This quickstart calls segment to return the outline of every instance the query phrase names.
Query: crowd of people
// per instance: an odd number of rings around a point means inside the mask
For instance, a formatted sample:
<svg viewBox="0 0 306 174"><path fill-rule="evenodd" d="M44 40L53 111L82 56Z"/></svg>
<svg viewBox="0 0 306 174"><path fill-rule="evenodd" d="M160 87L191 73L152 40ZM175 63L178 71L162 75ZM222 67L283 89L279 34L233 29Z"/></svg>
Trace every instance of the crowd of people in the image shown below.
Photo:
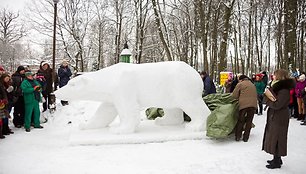
<svg viewBox="0 0 306 174"><path fill-rule="evenodd" d="M40 120L41 113L46 112L50 107L51 101L50 96L53 90L57 90L57 86L62 87L66 85L72 75L71 71L66 60L64 60L55 75L48 62L42 61L37 72L33 72L27 67L19 66L15 72L11 74L5 70L5 67L0 66L0 139L4 139L6 135L15 134L9 126L9 119L13 114L13 125L17 128L24 128L26 132L30 132L32 127L35 129L42 129L43 127ZM68 101L61 101L63 106L68 104ZM40 103L42 103L42 109L40 109Z"/></svg>
<svg viewBox="0 0 306 174"><path fill-rule="evenodd" d="M265 109L268 108L267 113L267 117L263 140L262 149L266 152L273 155L273 159L268 161L266 167L270 169L281 168L283 162L281 157L287 155L287 140L289 121L291 117L301 121L301 125L306 125L305 111L306 105L306 87L305 72L289 74L286 70L278 69L270 76L270 82L266 71L258 74L253 74L251 78L245 75L237 74L234 78L230 76L224 85L225 88L224 92L231 93L232 97L238 99L239 109L238 120L234 132L236 141L240 141L241 137L244 142L248 141L252 126L252 122L255 114L259 115L263 114L264 106L265 104ZM200 73L203 81L204 87L203 95L207 95L206 89L211 89L211 83L206 82L203 74L207 73Z"/></svg>

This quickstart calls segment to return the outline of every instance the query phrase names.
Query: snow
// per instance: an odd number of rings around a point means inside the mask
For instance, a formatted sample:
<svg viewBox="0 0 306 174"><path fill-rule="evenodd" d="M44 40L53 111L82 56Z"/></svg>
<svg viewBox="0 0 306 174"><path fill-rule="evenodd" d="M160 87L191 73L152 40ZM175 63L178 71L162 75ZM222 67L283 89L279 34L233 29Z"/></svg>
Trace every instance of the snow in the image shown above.
<svg viewBox="0 0 306 174"><path fill-rule="evenodd" d="M301 126L297 120L291 118L290 123L288 141L288 156L283 158L284 164L281 169L277 169L271 170L265 168L266 160L271 159L271 155L261 151L261 146L266 118L266 113L262 116L255 115L254 120L256 127L251 130L249 142L236 142L232 136L226 139L217 140L206 137L204 131L202 138L197 140L184 140L184 138L178 139L171 141L161 141L157 138L155 143L147 143L123 144L127 135L117 135L123 140L121 144L87 145L80 145L71 141L74 140L83 141L77 138L77 134L79 123L91 117L95 112L96 104L88 101L81 102L73 102L68 105L63 107L57 104L57 110L53 115L47 114L48 122L43 125L45 129L32 129L29 134L23 129L18 129L11 126L15 134L11 135L0 141L0 174L40 174L44 173L53 174L97 174L95 173L118 174L122 173L131 174L201 174L205 173L222 174L235 174L238 172L242 174L300 174L304 173L306 136L305 135L306 126ZM100 139L104 137L104 133L88 132L89 137ZM144 139L150 136L150 129L147 133L139 134L137 139ZM155 129L157 135L163 136L166 133L162 130ZM147 121L143 116L140 125ZM173 126L173 129L180 129L179 126Z"/></svg>
<svg viewBox="0 0 306 174"><path fill-rule="evenodd" d="M120 119L120 124L111 127L110 131L119 134L123 134L134 133L138 128L140 120L140 111L149 107L158 107L163 108L165 114L163 118L156 120L156 123L160 125L181 125L183 122L183 111L190 116L191 122L185 125L186 130L198 131L205 131L206 119L210 112L208 108L201 97L203 89L203 82L198 72L190 66L184 62L174 61L169 62L165 62L138 64L119 63L97 71L78 76L70 80L67 85L54 92L57 98L70 101L85 100L95 101L101 103L93 117L81 125L81 129L94 129L107 127L118 115Z"/></svg>

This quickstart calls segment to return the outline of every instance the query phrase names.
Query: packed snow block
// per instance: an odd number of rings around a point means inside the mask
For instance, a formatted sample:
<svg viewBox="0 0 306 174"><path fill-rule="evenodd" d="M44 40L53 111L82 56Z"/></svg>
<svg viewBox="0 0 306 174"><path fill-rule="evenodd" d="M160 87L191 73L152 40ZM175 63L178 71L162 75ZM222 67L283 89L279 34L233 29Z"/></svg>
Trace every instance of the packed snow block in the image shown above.
<svg viewBox="0 0 306 174"><path fill-rule="evenodd" d="M208 95L203 98L208 107L212 110L212 113L208 116L207 121L207 130L206 134L208 137L217 138L223 138L228 137L229 134L233 131L235 127L237 122L239 109L237 100L231 97L231 94L220 94L216 93L218 94L212 94Z"/></svg>
<svg viewBox="0 0 306 174"><path fill-rule="evenodd" d="M83 129L94 129L106 127L115 119L118 114L120 121L119 126L111 127L112 132L121 134L132 133L136 130L140 122L140 111L144 109L152 107L163 108L164 116L160 118L155 119L155 123L159 125L176 125L183 124L183 111L190 116L191 120L184 128L194 131L202 131L206 130L206 122L207 116L211 113L202 98L203 82L198 72L186 63L177 61L171 62L166 62L138 64L119 63L95 72L87 73L76 77L70 80L67 85L59 89L55 93L57 98L68 101L81 100L97 101L101 103L95 115L89 120L80 126Z"/></svg>

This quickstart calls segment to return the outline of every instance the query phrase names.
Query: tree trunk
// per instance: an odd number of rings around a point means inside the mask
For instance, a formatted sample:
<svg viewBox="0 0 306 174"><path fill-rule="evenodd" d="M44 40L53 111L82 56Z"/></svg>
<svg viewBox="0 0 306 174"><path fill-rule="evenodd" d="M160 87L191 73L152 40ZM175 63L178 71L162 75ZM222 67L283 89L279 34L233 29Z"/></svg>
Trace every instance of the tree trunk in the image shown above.
<svg viewBox="0 0 306 174"><path fill-rule="evenodd" d="M225 5L224 4L225 8L224 23L224 28L221 42L220 49L220 57L219 72L224 71L227 69L227 57L226 59L227 53L227 48L228 34L230 27L230 23L229 25L232 10L234 5L235 0L232 0L230 7L229 7Z"/></svg>

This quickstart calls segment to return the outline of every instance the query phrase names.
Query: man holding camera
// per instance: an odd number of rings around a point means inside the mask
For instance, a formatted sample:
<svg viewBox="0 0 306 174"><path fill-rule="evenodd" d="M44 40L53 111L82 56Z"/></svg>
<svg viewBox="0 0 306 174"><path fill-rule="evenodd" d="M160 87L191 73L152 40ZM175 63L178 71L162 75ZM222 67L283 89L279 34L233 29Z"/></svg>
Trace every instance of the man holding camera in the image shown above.
<svg viewBox="0 0 306 174"><path fill-rule="evenodd" d="M35 80L32 72L26 72L25 75L26 79L22 82L21 87L23 93L25 105L25 120L24 125L26 132L30 132L31 120L32 114L34 118L34 128L39 128L39 129L43 128L40 124L40 114L39 103L41 99L41 87L38 81Z"/></svg>

